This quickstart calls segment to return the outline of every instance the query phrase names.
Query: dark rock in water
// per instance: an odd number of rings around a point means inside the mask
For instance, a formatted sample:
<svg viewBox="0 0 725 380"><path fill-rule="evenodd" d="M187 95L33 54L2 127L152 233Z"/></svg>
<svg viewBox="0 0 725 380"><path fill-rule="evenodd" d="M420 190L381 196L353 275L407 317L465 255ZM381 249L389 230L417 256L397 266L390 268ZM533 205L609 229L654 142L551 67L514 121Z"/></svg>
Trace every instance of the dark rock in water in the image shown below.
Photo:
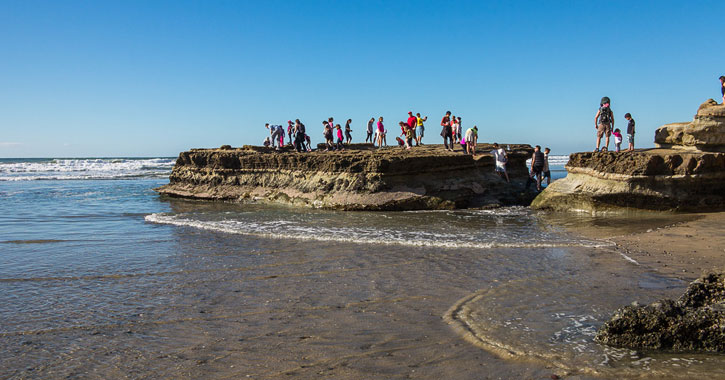
<svg viewBox="0 0 725 380"><path fill-rule="evenodd" d="M677 351L692 351L725 352L725 273L713 273L704 276L690 284L686 292L677 301L665 299L645 306L633 305L618 309L612 318L600 328L596 336L598 342L614 346L635 349L651 349Z"/></svg>

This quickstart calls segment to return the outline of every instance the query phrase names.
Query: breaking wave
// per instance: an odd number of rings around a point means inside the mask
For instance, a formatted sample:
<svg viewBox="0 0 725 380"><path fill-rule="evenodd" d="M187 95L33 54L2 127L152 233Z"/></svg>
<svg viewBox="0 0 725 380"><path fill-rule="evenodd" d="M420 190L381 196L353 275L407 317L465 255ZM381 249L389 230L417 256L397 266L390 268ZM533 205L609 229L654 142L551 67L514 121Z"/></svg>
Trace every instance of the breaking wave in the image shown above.
<svg viewBox="0 0 725 380"><path fill-rule="evenodd" d="M168 176L175 162L172 158L84 158L80 159L52 159L6 160L0 161L0 181L64 180L114 179L133 178L159 178Z"/></svg>

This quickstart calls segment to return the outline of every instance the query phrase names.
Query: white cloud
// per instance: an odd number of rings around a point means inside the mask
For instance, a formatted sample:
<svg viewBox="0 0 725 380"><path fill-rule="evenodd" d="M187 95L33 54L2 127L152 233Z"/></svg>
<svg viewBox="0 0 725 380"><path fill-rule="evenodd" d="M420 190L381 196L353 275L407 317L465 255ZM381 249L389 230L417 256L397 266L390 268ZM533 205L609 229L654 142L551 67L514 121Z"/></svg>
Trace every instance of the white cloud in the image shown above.
<svg viewBox="0 0 725 380"><path fill-rule="evenodd" d="M0 142L0 147L15 147L23 145L22 143L12 142Z"/></svg>

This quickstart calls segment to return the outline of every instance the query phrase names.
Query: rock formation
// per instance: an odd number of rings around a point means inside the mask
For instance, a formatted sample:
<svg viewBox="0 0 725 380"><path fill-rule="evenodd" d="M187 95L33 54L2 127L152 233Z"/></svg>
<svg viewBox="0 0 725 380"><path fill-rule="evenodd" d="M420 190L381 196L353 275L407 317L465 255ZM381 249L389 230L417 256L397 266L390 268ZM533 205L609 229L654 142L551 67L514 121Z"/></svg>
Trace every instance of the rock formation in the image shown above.
<svg viewBox="0 0 725 380"><path fill-rule="evenodd" d="M656 130L655 135L655 145L662 148L685 149L690 150L713 151L725 152L725 105L721 105L710 98L700 106L692 122L688 123L676 123L664 125Z"/></svg>
<svg viewBox="0 0 725 380"><path fill-rule="evenodd" d="M525 163L533 151L529 145L510 145L508 169L513 181L509 185L494 172L494 159L490 153L492 146L480 143L478 151L487 153L473 157L460 152L448 152L439 145L427 145L407 150L398 148L374 149L370 144L353 144L344 151L301 153L289 151L277 152L270 148L247 146L237 149L226 146L221 149L194 149L180 154L170 176L170 183L157 189L163 195L204 199L235 200L247 199L344 210L387 210L446 209L508 205L528 205L534 194L523 191L528 174Z"/></svg>
<svg viewBox="0 0 725 380"><path fill-rule="evenodd" d="M644 306L635 305L627 306L616 311L613 317L600 328L596 336L598 342L619 347L634 349L656 349L660 350L725 352L725 273L714 273L706 275L690 284L685 293L676 301L667 299Z"/></svg>
<svg viewBox="0 0 725 380"><path fill-rule="evenodd" d="M716 211L725 209L725 137L725 107L711 100L702 104L692 123L669 124L658 129L654 140L660 148L654 149L639 149L633 152L588 152L572 154L566 167L568 174L566 178L553 183L533 201L532 207L540 209L594 211L620 211L628 209L639 209L665 211Z"/></svg>

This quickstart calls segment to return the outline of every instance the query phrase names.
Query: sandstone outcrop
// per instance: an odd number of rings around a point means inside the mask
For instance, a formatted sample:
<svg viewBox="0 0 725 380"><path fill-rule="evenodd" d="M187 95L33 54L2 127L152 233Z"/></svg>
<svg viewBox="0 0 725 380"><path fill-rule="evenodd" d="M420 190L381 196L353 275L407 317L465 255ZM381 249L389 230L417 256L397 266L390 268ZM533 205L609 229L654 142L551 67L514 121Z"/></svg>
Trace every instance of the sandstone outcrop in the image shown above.
<svg viewBox="0 0 725 380"><path fill-rule="evenodd" d="M659 350L725 352L725 273L711 273L691 283L685 293L677 300L662 300L646 306L632 305L617 310L612 318L601 327L595 337L598 342L619 347L634 349L655 349Z"/></svg>
<svg viewBox="0 0 725 380"><path fill-rule="evenodd" d="M657 147L677 149L708 151L716 151L725 152L725 105L719 104L710 98L700 106L692 122L686 123L678 123L668 124L657 129L655 133L655 143Z"/></svg>
<svg viewBox="0 0 725 380"><path fill-rule="evenodd" d="M661 211L716 211L725 210L725 124L725 106L709 101L701 105L695 120L690 123L669 124L657 130L655 138L657 145L668 148L640 149L630 152L588 152L571 154L566 168L568 172L567 177L553 183L532 202L532 208L571 211L621 211L629 209L637 209Z"/></svg>
<svg viewBox="0 0 725 380"><path fill-rule="evenodd" d="M511 205L528 205L535 194L523 190L528 175L525 163L533 151L529 145L510 145L508 169L512 180L510 184L496 175L490 144L479 144L479 152L488 152L473 157L460 151L450 152L437 145L427 145L408 150L397 148L374 149L370 144L353 144L343 151L300 153L287 150L278 152L270 148L247 146L236 149L193 149L180 154L170 176L170 183L157 189L159 193L171 196L216 200L249 200L345 210L389 210L446 209Z"/></svg>

